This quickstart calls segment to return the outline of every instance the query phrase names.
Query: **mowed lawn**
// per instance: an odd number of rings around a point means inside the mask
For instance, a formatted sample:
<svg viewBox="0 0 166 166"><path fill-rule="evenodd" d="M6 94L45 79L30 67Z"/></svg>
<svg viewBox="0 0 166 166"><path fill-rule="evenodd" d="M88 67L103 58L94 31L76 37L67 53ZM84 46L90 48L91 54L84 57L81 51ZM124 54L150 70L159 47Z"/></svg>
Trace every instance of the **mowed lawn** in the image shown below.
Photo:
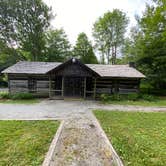
<svg viewBox="0 0 166 166"><path fill-rule="evenodd" d="M115 149L120 156L125 166L154 166L166 166L166 113L153 113L133 112L107 111L95 110L94 113L99 121L101 125Z"/></svg>
<svg viewBox="0 0 166 166"><path fill-rule="evenodd" d="M54 136L59 125L59 121L0 121L0 166L8 166L6 165L15 166L37 166L41 165L47 152L49 148L49 146Z"/></svg>

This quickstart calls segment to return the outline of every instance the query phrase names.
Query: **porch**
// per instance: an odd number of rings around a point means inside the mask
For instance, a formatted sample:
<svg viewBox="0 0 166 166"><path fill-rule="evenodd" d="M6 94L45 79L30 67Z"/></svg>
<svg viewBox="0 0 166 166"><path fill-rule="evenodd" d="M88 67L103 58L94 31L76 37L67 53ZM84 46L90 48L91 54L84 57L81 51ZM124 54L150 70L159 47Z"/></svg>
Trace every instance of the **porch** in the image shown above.
<svg viewBox="0 0 166 166"><path fill-rule="evenodd" d="M94 77L89 77L71 76L56 76L50 75L49 78L49 98L52 99L56 99L73 98L82 98L87 99L85 98L95 99L96 97L96 78Z"/></svg>

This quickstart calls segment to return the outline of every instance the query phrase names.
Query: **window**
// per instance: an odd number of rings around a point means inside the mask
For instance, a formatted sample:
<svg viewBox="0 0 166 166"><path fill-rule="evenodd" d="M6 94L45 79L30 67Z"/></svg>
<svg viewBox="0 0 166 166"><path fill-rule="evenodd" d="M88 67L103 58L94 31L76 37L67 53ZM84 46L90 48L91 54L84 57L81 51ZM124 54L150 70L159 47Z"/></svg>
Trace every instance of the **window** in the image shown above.
<svg viewBox="0 0 166 166"><path fill-rule="evenodd" d="M37 83L36 79L32 78L29 78L28 81L28 86L29 92L33 92L31 93L36 92L37 88L36 83L37 85Z"/></svg>

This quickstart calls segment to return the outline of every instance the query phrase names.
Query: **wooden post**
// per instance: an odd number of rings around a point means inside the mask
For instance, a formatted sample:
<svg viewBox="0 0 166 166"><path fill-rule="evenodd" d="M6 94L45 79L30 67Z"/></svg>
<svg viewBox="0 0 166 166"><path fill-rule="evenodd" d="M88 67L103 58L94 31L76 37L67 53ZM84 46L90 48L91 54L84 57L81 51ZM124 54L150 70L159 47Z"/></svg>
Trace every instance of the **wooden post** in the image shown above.
<svg viewBox="0 0 166 166"><path fill-rule="evenodd" d="M94 95L93 97L95 100L96 96L96 78L94 78Z"/></svg>
<svg viewBox="0 0 166 166"><path fill-rule="evenodd" d="M52 90L51 83L52 85L51 78L51 73L49 76L49 98L51 98L51 88Z"/></svg>
<svg viewBox="0 0 166 166"><path fill-rule="evenodd" d="M62 77L62 98L64 98L64 77Z"/></svg>
<svg viewBox="0 0 166 166"><path fill-rule="evenodd" d="M8 92L11 93L10 82L10 80L8 74L7 74L8 86Z"/></svg>
<svg viewBox="0 0 166 166"><path fill-rule="evenodd" d="M86 97L86 77L84 77L84 100Z"/></svg>
<svg viewBox="0 0 166 166"><path fill-rule="evenodd" d="M115 80L114 83L115 94L118 94L119 90L119 85L117 80Z"/></svg>

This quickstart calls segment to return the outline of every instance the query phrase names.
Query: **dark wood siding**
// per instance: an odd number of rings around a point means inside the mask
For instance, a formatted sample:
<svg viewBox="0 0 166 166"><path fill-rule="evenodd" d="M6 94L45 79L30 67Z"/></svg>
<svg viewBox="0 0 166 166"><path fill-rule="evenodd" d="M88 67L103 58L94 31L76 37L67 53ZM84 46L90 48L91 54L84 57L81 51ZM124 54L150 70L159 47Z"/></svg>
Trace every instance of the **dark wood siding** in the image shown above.
<svg viewBox="0 0 166 166"><path fill-rule="evenodd" d="M87 77L92 76L92 74L82 66L80 66L80 65L76 63L75 64L71 63L73 64L69 64L65 66L66 67L59 70L54 74L58 75L69 76L74 76Z"/></svg>

